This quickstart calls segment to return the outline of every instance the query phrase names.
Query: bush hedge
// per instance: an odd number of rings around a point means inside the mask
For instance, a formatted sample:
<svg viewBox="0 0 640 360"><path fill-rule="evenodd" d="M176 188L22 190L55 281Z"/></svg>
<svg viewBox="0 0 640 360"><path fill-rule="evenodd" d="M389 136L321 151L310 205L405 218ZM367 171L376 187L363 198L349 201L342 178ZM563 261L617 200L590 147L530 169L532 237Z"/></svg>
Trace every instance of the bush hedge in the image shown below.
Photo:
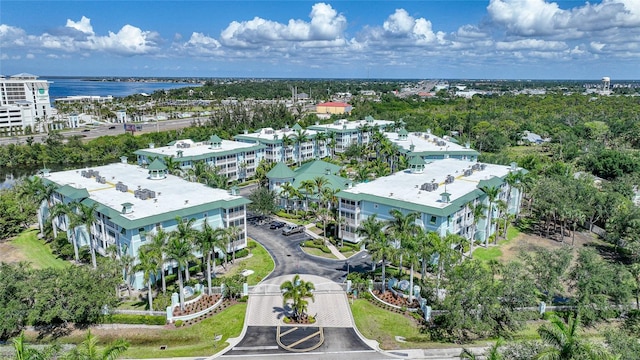
<svg viewBox="0 0 640 360"><path fill-rule="evenodd" d="M156 325L165 325L166 319L164 316L150 315L119 314L113 314L105 317L104 316L103 323L108 324L133 324Z"/></svg>
<svg viewBox="0 0 640 360"><path fill-rule="evenodd" d="M313 240L308 240L301 243L302 248L303 247L316 248L321 250L322 252L327 253L331 253L331 251L325 244L324 246L324 241L321 239L315 239Z"/></svg>

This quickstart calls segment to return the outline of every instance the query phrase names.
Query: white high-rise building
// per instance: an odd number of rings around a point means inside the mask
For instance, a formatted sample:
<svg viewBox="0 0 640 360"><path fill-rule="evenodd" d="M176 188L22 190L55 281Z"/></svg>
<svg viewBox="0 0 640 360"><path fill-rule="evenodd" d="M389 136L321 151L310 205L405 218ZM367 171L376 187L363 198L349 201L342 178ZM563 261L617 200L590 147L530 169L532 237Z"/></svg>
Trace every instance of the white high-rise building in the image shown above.
<svg viewBox="0 0 640 360"><path fill-rule="evenodd" d="M25 128L30 127L35 132L39 132L46 131L48 125L53 114L50 102L49 91L49 82L46 80L38 80L38 76L22 73L8 77L0 76L0 135L11 135L24 133Z"/></svg>

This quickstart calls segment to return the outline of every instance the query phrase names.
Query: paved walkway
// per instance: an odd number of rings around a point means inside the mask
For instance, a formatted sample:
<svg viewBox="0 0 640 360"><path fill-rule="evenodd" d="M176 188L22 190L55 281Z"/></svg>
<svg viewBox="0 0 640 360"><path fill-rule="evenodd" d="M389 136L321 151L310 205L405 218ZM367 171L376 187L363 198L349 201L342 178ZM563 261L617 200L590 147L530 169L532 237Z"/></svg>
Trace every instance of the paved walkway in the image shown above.
<svg viewBox="0 0 640 360"><path fill-rule="evenodd" d="M315 287L314 295L315 301L309 300L307 314L317 317L314 326L323 327L354 327L354 323L352 318L346 293L340 285L328 279L314 275L304 274L300 279L313 283ZM294 275L288 275L267 280L257 285L250 291L246 318L247 326L273 326L284 325L283 320L285 313L280 285L284 282L292 279Z"/></svg>
<svg viewBox="0 0 640 360"><path fill-rule="evenodd" d="M330 242L329 241L325 241L325 243L332 253L335 256L340 260L346 260L347 258ZM313 238L316 239L322 238L322 236L315 234L313 231L309 230L317 225L314 223L312 223L305 226L307 230L306 233L307 234Z"/></svg>

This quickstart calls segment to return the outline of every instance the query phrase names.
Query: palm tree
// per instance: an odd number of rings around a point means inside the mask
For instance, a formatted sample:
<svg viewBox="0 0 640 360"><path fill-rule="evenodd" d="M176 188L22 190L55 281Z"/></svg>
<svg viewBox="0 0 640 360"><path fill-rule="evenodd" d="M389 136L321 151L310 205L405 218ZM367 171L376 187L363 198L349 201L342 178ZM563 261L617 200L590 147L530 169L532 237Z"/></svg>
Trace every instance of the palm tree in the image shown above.
<svg viewBox="0 0 640 360"><path fill-rule="evenodd" d="M243 229L237 226L232 226L224 230L224 234L227 238L227 243L231 245L232 259L232 263L234 263L235 262L236 244L235 244L240 236L241 235L243 235Z"/></svg>
<svg viewBox="0 0 640 360"><path fill-rule="evenodd" d="M473 229L470 240L470 258L473 258L473 245L475 241L475 236L477 229L477 225L479 221L486 218L485 212L487 208L485 204L481 202L477 202L476 204L469 204L473 218Z"/></svg>
<svg viewBox="0 0 640 360"><path fill-rule="evenodd" d="M162 159L166 167L169 174L174 175L180 176L182 174L182 170L180 166L180 162L179 161L175 161L173 155L171 156L167 156L163 158Z"/></svg>
<svg viewBox="0 0 640 360"><path fill-rule="evenodd" d="M543 343L547 345L536 355L535 359L542 360L572 360L585 359L600 360L612 358L605 348L593 344L580 338L579 334L580 316L578 314L566 323L561 319L555 316L552 317L549 324L544 324L538 328L538 333Z"/></svg>
<svg viewBox="0 0 640 360"><path fill-rule="evenodd" d="M119 263L122 269L124 276L124 280L127 287L129 298L131 298L131 281L132 271L134 268L135 258L128 254L122 254L119 260Z"/></svg>
<svg viewBox="0 0 640 360"><path fill-rule="evenodd" d="M220 228L213 229L205 220L202 230L196 235L195 242L202 255L204 261L206 258L208 294L212 294L212 287L211 280L212 276L211 265L211 258L219 238L221 237L224 230Z"/></svg>
<svg viewBox="0 0 640 360"><path fill-rule="evenodd" d="M288 214L289 212L289 199L296 196L297 190L288 182L285 183L280 186L280 196L284 198L285 200L285 209Z"/></svg>
<svg viewBox="0 0 640 360"><path fill-rule="evenodd" d="M166 293L165 263L165 250L169 236L170 235L161 228L158 228L152 238L151 237L151 242L146 245L146 249L150 252L154 258L154 262L157 266L157 271L159 271L161 275L162 283L162 288L163 294Z"/></svg>
<svg viewBox="0 0 640 360"><path fill-rule="evenodd" d="M492 219L493 211L494 211L493 206L495 201L499 194L499 188L487 186L484 186L480 188L486 195L488 199L489 205L488 203L488 208L487 223L485 237L485 243L488 243L489 238L491 230ZM494 238L494 242L497 243L497 233Z"/></svg>
<svg viewBox="0 0 640 360"><path fill-rule="evenodd" d="M363 237L363 244L371 256L374 261L381 261L382 271L382 293L384 293L386 289L385 285L386 275L386 264L391 255L391 245L389 239L383 230L385 223L377 219L377 214L373 214L365 219L360 225L357 230L357 234Z"/></svg>
<svg viewBox="0 0 640 360"><path fill-rule="evenodd" d="M443 237L434 232L428 232L427 237L429 242L433 248L434 252L438 254L437 259L437 269L436 292L436 296L439 296L440 288L442 277L445 271L445 268L456 262L459 253L453 247L454 244L460 244L464 239L458 235L453 234L449 234Z"/></svg>
<svg viewBox="0 0 640 360"><path fill-rule="evenodd" d="M300 166L302 160L301 155L302 151L301 150L301 145L306 142L309 141L309 135L306 130L305 130L301 128L295 130L295 133L293 138L297 148L298 166Z"/></svg>
<svg viewBox="0 0 640 360"><path fill-rule="evenodd" d="M188 242L191 248L193 248L194 238L195 240L196 230L192 228L195 218L185 219L181 219L180 217L176 217L177 225L176 229L170 234L170 237L173 236L183 239ZM188 262L185 265L185 281L189 281L190 276ZM195 256L191 256L188 260L189 261L195 260Z"/></svg>
<svg viewBox="0 0 640 360"><path fill-rule="evenodd" d="M329 140L329 145L331 149L331 158L334 158L335 156L337 142L336 139L336 132L332 131L329 131L327 134L327 140Z"/></svg>
<svg viewBox="0 0 640 360"><path fill-rule="evenodd" d="M138 257L139 263L134 267L135 271L141 271L143 274L145 283L147 284L148 290L148 298L149 312L153 311L152 284L152 276L155 276L157 274L157 270L158 264L154 261L156 260L153 253L148 251L138 251Z"/></svg>
<svg viewBox="0 0 640 360"><path fill-rule="evenodd" d="M320 131L318 132L317 132L314 139L315 139L315 144L316 158L319 158L321 153L320 148L320 143L322 143L323 148L326 144L327 137L327 133Z"/></svg>
<svg viewBox="0 0 640 360"><path fill-rule="evenodd" d="M188 265L190 261L195 259L195 257L192 253L193 246L189 237L181 235L184 233L180 229L182 224L192 223L192 221L185 222L179 221L177 230L170 233L169 241L166 247L166 253L167 259L177 262L179 287L180 307L184 311L184 302L183 283L182 270L184 267L188 273ZM186 226L182 226L183 230Z"/></svg>
<svg viewBox="0 0 640 360"><path fill-rule="evenodd" d="M55 345L49 346L41 350L29 347L25 342L24 332L21 332L20 335L12 340L15 355L14 360L45 360L54 359L57 354L59 350L59 346Z"/></svg>
<svg viewBox="0 0 640 360"><path fill-rule="evenodd" d="M125 352L129 348L129 344L124 339L119 339L109 344L100 353L98 346L98 338L91 334L91 330L88 330L87 335L84 341L64 356L64 360L112 360L116 359Z"/></svg>
<svg viewBox="0 0 640 360"><path fill-rule="evenodd" d="M57 203L51 207L48 215L53 228L54 234L54 238L57 237L57 230L60 224L59 218L63 216L65 217L63 222L65 227L60 229L64 231L70 230L71 239L70 239L74 247L75 260L79 262L79 255L78 246L75 235L75 231L74 229L77 225L77 217L73 205L69 204L61 203Z"/></svg>
<svg viewBox="0 0 640 360"><path fill-rule="evenodd" d="M93 233L94 231L94 225L97 220L97 211L98 203L94 203L90 206L84 204L80 202L73 202L73 207L77 215L79 224L84 225L87 231L92 263L93 268L96 269L97 266L96 261L95 246Z"/></svg>
<svg viewBox="0 0 640 360"><path fill-rule="evenodd" d="M388 222L387 233L396 242L396 246L400 251L400 260L399 273L402 273L403 269L403 252L402 248L404 243L407 242L416 235L418 227L415 222L419 215L418 213L412 212L405 215L399 209L393 209L388 212L393 218Z"/></svg>
<svg viewBox="0 0 640 360"><path fill-rule="evenodd" d="M286 163L287 161L287 152L292 144L294 144L294 139L289 136L285 134L282 137L282 148L283 158L282 162Z"/></svg>
<svg viewBox="0 0 640 360"><path fill-rule="evenodd" d="M299 188L298 189L299 192L304 192L305 198L305 211L308 211L309 207L309 196L312 195L315 188L315 183L311 180L303 180L300 184Z"/></svg>
<svg viewBox="0 0 640 360"><path fill-rule="evenodd" d="M323 191L325 187L329 184L329 182L327 178L323 176L317 176L313 178L313 181L315 185L316 190L316 194L320 195Z"/></svg>
<svg viewBox="0 0 640 360"><path fill-rule="evenodd" d="M304 315L308 306L308 301L305 299L309 298L314 302L314 297L313 292L315 288L314 284L310 282L302 280L299 275L296 274L292 280L288 280L281 284L280 288L282 292L283 300L283 305L286 305L289 300L292 300L292 305L293 313L292 318L295 320L300 320Z"/></svg>

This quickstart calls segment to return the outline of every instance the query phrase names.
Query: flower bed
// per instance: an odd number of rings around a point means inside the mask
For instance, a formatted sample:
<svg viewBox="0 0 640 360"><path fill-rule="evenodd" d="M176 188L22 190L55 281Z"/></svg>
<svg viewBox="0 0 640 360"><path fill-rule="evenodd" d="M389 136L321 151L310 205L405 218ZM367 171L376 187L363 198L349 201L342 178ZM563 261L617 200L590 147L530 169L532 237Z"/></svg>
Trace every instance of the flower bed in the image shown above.
<svg viewBox="0 0 640 360"><path fill-rule="evenodd" d="M377 300L386 304L401 308L419 308L419 303L414 299L412 303L409 303L409 299L402 296L397 295L390 291L385 291L387 292L382 293L378 290L374 290L373 293L374 296Z"/></svg>
<svg viewBox="0 0 640 360"><path fill-rule="evenodd" d="M173 311L173 316L182 316L197 313L211 307L219 300L221 296L220 294L208 295L205 294L197 301L189 304L185 304L185 309L182 311L178 305Z"/></svg>

